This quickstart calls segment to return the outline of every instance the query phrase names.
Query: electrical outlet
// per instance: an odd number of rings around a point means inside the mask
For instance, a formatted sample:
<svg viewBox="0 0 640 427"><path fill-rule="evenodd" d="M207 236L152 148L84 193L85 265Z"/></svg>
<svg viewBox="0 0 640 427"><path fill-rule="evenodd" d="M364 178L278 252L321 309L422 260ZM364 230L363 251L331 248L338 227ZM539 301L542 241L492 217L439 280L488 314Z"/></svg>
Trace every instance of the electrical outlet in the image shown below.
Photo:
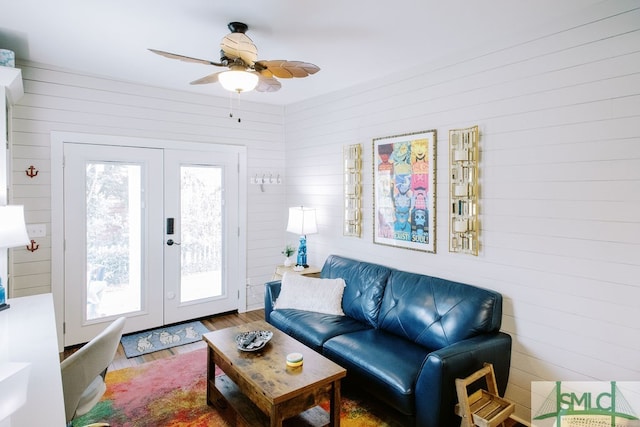
<svg viewBox="0 0 640 427"><path fill-rule="evenodd" d="M46 224L29 224L26 226L28 235L31 238L41 237L45 237L46 235Z"/></svg>

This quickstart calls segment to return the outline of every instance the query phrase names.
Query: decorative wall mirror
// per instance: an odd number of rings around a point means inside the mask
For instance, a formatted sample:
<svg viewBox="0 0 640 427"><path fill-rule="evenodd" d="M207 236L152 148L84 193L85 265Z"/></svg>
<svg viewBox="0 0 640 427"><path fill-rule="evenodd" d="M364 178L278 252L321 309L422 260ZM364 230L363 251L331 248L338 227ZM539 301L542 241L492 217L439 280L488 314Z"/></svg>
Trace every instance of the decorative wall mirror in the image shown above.
<svg viewBox="0 0 640 427"><path fill-rule="evenodd" d="M450 187L450 212L449 235L449 248L450 252L471 254L477 256L479 248L478 199L479 135L478 126L468 128L449 130Z"/></svg>
<svg viewBox="0 0 640 427"><path fill-rule="evenodd" d="M343 235L348 236L361 237L361 218L362 214L361 209L362 200L361 165L362 165L361 154L362 149L361 144L354 144L343 147L344 175L344 218Z"/></svg>

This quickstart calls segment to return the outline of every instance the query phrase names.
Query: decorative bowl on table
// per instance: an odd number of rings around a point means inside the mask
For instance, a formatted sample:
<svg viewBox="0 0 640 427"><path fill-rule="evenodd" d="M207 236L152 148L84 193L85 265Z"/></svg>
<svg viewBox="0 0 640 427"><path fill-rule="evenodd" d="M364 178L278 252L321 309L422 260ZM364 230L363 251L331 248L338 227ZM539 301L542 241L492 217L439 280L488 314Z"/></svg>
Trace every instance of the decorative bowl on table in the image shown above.
<svg viewBox="0 0 640 427"><path fill-rule="evenodd" d="M257 351L263 348L269 341L273 335L272 331L260 330L255 331L251 331L245 332L240 334L235 337L235 341L239 350L244 351Z"/></svg>

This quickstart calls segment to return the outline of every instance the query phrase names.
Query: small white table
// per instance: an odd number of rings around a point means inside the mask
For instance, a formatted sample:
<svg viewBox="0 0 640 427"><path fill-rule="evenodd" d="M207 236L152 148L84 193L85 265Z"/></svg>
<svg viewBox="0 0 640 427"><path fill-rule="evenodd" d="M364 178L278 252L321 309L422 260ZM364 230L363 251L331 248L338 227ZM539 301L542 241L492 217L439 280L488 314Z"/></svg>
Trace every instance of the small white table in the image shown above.
<svg viewBox="0 0 640 427"><path fill-rule="evenodd" d="M0 362L26 362L31 364L26 403L11 416L11 427L45 426L62 427L66 425L60 365L54 309L52 294L42 294L6 300L11 307L0 312Z"/></svg>

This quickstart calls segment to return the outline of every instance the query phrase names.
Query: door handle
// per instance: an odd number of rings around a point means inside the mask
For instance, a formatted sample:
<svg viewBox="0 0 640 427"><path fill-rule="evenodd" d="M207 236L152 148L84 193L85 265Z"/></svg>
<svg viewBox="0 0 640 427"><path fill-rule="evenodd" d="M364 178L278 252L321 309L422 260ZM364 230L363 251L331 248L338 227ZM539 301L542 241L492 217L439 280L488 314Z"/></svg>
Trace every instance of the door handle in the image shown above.
<svg viewBox="0 0 640 427"><path fill-rule="evenodd" d="M171 246L175 244L176 245L180 245L180 243L178 242L176 242L172 239L168 239L166 243L167 243L167 245Z"/></svg>

